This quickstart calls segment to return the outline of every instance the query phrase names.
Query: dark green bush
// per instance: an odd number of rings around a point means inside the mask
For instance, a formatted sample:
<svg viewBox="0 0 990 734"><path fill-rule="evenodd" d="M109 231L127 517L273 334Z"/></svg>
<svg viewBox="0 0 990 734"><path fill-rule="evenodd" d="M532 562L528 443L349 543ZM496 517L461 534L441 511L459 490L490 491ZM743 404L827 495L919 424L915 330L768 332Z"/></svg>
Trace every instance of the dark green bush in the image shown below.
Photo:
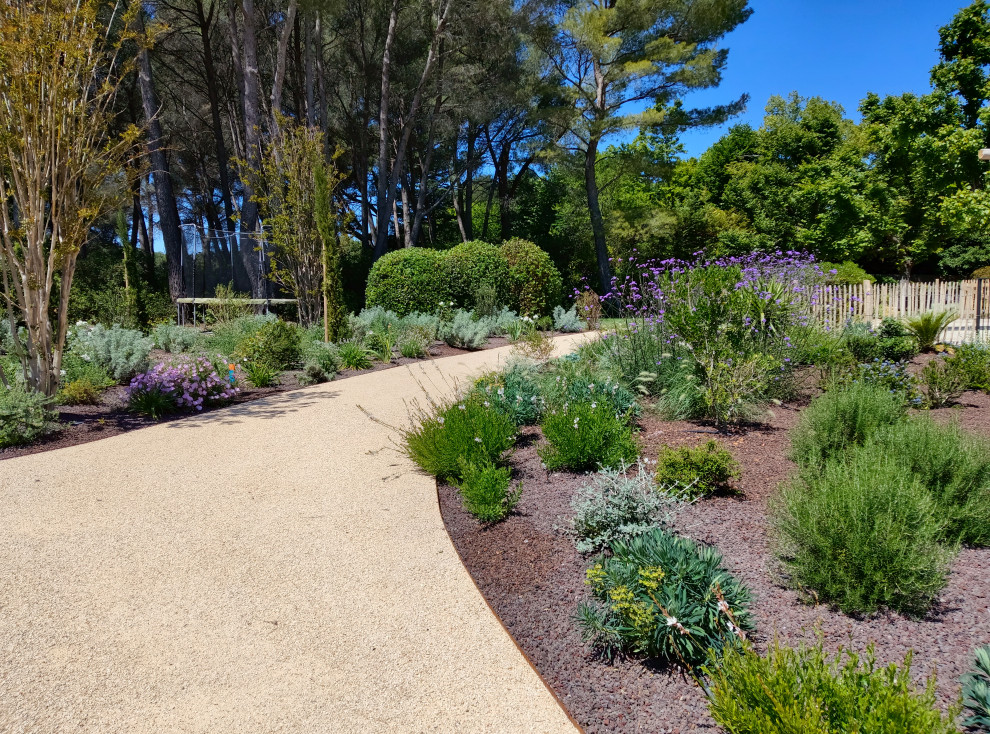
<svg viewBox="0 0 990 734"><path fill-rule="evenodd" d="M79 355L71 350L63 353L62 369L65 373L61 379L62 384L78 381L85 381L101 389L115 384L115 380L111 376L108 371L94 360L85 360Z"/></svg>
<svg viewBox="0 0 990 734"><path fill-rule="evenodd" d="M510 491L510 469L497 466L490 461L484 461L480 464L462 462L461 474L462 478L458 486L466 510L482 523L494 523L503 520L516 506L521 496L522 482Z"/></svg>
<svg viewBox="0 0 990 734"><path fill-rule="evenodd" d="M236 349L236 355L250 363L262 363L276 371L283 370L300 361L301 351L301 332L297 326L280 320L270 320L265 323L253 334L242 341Z"/></svg>
<svg viewBox="0 0 990 734"><path fill-rule="evenodd" d="M820 263L821 270L825 273L826 281L829 285L861 285L865 281L872 283L876 282L875 277L869 274L861 267L857 264L851 261L846 261L841 263L836 263L824 262Z"/></svg>
<svg viewBox="0 0 990 734"><path fill-rule="evenodd" d="M563 279L548 254L533 243L522 239L512 239L503 243L499 249L509 265L509 306L519 314L545 316L552 312L553 307L560 304Z"/></svg>
<svg viewBox="0 0 990 734"><path fill-rule="evenodd" d="M253 335L272 319L272 317L250 315L240 317L233 320L214 324L211 328L211 333L205 337L206 347L212 352L217 352L228 358L233 357L239 345L249 337Z"/></svg>
<svg viewBox="0 0 990 734"><path fill-rule="evenodd" d="M718 492L730 491L730 481L741 476L740 468L730 452L718 441L712 439L701 446L673 448L665 446L660 451L655 478L658 484L678 486L686 500L696 499Z"/></svg>
<svg viewBox="0 0 990 734"><path fill-rule="evenodd" d="M955 552L941 543L946 531L946 521L937 502L911 469L885 453L877 442L845 449L845 455L808 468L783 489L773 504L772 513L779 555L792 585L820 602L832 603L846 613L871 614L884 607L910 615L924 615L946 583L948 565Z"/></svg>
<svg viewBox="0 0 990 734"><path fill-rule="evenodd" d="M366 296L366 307L380 306L401 316L414 312L435 313L441 301L449 300L448 290L444 281L443 256L439 251L420 247L412 247L390 252L376 261L368 277Z"/></svg>
<svg viewBox="0 0 990 734"><path fill-rule="evenodd" d="M48 427L54 416L50 406L50 400L42 394L25 390L14 383L9 389L0 384L0 448L29 443L42 435Z"/></svg>
<svg viewBox="0 0 990 734"><path fill-rule="evenodd" d="M510 418L475 395L451 404L431 404L428 409L420 410L414 417L414 427L403 433L407 453L420 468L442 480L461 480L465 463L483 467L487 462L499 464L504 454L513 446L516 435L516 427Z"/></svg>
<svg viewBox="0 0 990 734"><path fill-rule="evenodd" d="M906 469L928 490L938 506L938 512L945 524L944 540L951 543L960 542L976 546L990 545L990 447L986 440L963 431L957 424L943 425L923 416L878 429L866 444L878 455L882 455Z"/></svg>
<svg viewBox="0 0 990 734"><path fill-rule="evenodd" d="M906 406L900 397L874 385L855 383L842 388L833 389L814 399L802 413L798 424L791 433L792 457L799 465L815 465L841 453L851 446L861 443L879 427L893 424L903 419L906 413Z"/></svg>
<svg viewBox="0 0 990 734"><path fill-rule="evenodd" d="M715 720L733 734L836 734L840 732L863 734L954 734L953 712L943 716L937 705L934 676L923 691L917 690L910 674L910 653L902 666L877 667L872 647L861 657L855 653L841 651L832 660L828 660L820 642L816 647L784 648L775 642L765 658L741 647L727 649L718 665L712 666L708 691L710 712Z"/></svg>
<svg viewBox="0 0 990 734"><path fill-rule="evenodd" d="M741 640L753 627L748 608L750 592L722 566L722 557L715 549L658 529L625 541L617 541L611 545L612 556L600 558L587 572L587 581L595 601L579 606L578 619L583 639L609 659L619 652L627 652L691 669Z"/></svg>
<svg viewBox="0 0 990 734"><path fill-rule="evenodd" d="M576 471L616 467L624 464L629 465L637 459L638 449L631 430L623 416L617 415L611 405L603 402L576 403L552 412L544 417L541 428L548 443L539 449L540 456L549 471L564 469Z"/></svg>
<svg viewBox="0 0 990 734"><path fill-rule="evenodd" d="M480 290L487 288L494 292L493 301L498 305L506 303L509 296L509 264L497 246L481 241L469 241L457 245L443 253L443 274L451 300L459 307L472 310L478 305L477 299Z"/></svg>
<svg viewBox="0 0 990 734"><path fill-rule="evenodd" d="M842 332L842 342L857 362L864 363L875 360L902 361L912 359L919 351L917 342L914 337L907 334L905 329L899 328L894 321L886 318L878 331L873 331L867 324L857 323L848 325Z"/></svg>

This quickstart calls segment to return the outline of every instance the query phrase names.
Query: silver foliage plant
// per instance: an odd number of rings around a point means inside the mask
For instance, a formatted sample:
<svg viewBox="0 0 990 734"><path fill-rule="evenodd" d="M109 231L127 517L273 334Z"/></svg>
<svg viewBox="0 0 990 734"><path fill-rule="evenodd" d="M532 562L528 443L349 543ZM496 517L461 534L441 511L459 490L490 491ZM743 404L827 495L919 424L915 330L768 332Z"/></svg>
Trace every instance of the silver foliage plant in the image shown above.
<svg viewBox="0 0 990 734"><path fill-rule="evenodd" d="M589 482L579 488L571 503L574 514L571 527L579 553L592 553L607 549L615 540L626 540L646 533L656 528L669 528L673 521L673 514L680 502L676 488L658 487L644 462L639 462L633 471L628 467L604 470L592 475Z"/></svg>
<svg viewBox="0 0 990 734"><path fill-rule="evenodd" d="M567 310L560 306L556 306L553 311L553 315L554 329L559 332L572 333L580 332L584 330L586 326L585 320L578 316L575 306Z"/></svg>
<svg viewBox="0 0 990 734"><path fill-rule="evenodd" d="M70 348L85 361L91 361L106 369L117 382L122 383L148 368L150 352L154 345L154 339L143 335L141 331L126 329L116 325L108 329L101 324L91 325L79 321L72 331L70 337Z"/></svg>

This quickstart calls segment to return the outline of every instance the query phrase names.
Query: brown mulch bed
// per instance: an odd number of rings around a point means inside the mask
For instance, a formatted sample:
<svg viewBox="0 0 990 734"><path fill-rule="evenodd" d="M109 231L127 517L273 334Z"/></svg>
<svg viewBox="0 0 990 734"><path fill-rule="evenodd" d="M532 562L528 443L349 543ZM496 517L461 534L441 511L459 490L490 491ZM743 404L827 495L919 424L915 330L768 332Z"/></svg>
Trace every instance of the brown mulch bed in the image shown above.
<svg viewBox="0 0 990 734"><path fill-rule="evenodd" d="M536 453L539 429L527 429L510 463L525 487L516 513L497 526L482 529L463 509L453 486L439 486L440 508L449 533L469 572L499 618L575 719L588 732L712 732L720 730L708 714L703 696L693 680L674 670L653 667L638 660L600 661L583 645L572 617L580 600L585 597L584 573L589 561L578 554L566 532L571 497L586 477L565 472L547 476ZM870 619L856 619L822 606L809 605L780 583L767 540L766 500L795 467L786 457L789 447L788 430L796 423L800 405L779 407L770 423L724 436L701 424L663 421L647 413L640 422L644 456L655 457L661 445L696 445L714 436L722 439L742 466L739 495L710 498L687 507L676 516L676 531L719 548L727 565L754 593L755 643L761 651L776 637L783 643L813 642L820 633L827 647L863 650L874 641L879 662L902 662L907 651L914 650L912 670L919 681L936 672L939 698L944 707L956 702L959 692L958 678L972 666L972 649L990 641L990 549L965 549L959 554L937 608L921 621L889 613ZM990 397L970 391L956 408L931 411L937 420L958 420L962 426L990 438Z"/></svg>
<svg viewBox="0 0 990 734"><path fill-rule="evenodd" d="M176 414L157 420L132 412L128 409L125 386L114 386L103 391L100 404L84 406L56 406L57 422L53 430L30 444L0 449L0 460L71 446L105 438L152 425L184 419L191 414ZM208 407L202 412L210 412L305 387L297 381L303 371L291 370L280 373L280 385L268 388L256 388L248 386L244 372L238 370L235 374L240 391L234 399L221 406ZM404 366L409 364L469 353L469 350L454 348L442 342L435 342L430 348L430 357L421 359L398 357L388 364L376 361L371 368L364 370L343 370L336 375L334 382L358 375ZM505 337L492 337L482 349L492 349L506 346L510 343ZM153 350L150 357L151 365L174 356L159 350Z"/></svg>

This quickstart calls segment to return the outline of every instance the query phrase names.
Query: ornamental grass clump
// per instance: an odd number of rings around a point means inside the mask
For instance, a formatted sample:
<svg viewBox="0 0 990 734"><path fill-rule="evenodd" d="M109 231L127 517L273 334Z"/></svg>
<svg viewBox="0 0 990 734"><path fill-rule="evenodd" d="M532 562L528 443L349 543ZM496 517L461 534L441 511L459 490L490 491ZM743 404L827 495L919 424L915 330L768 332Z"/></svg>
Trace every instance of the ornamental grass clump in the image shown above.
<svg viewBox="0 0 990 734"><path fill-rule="evenodd" d="M481 522L488 524L499 522L509 515L521 499L522 483L518 483L515 487L510 489L511 470L506 467L500 467L489 460L483 460L479 463L462 461L460 481L457 485L461 495L465 509Z"/></svg>
<svg viewBox="0 0 990 734"><path fill-rule="evenodd" d="M234 397L240 390L229 385L217 372L213 364L204 357L159 363L146 373L135 376L131 381L127 391L130 408L156 419L168 413L187 411L202 411L205 407L220 404Z"/></svg>
<svg viewBox="0 0 990 734"><path fill-rule="evenodd" d="M548 472L563 469L574 471L592 470L632 464L638 458L638 448L625 416L617 414L609 403L603 402L584 402L566 405L546 415L541 425L547 443L539 448L539 454Z"/></svg>
<svg viewBox="0 0 990 734"><path fill-rule="evenodd" d="M589 480L578 489L571 502L573 514L571 527L578 553L604 552L614 541L631 539L656 529L670 527L678 502L677 488L658 487L651 474L642 464L638 464L634 472L624 465L614 469L605 469L591 476Z"/></svg>
<svg viewBox="0 0 990 734"><path fill-rule="evenodd" d="M720 441L712 439L700 446L673 448L665 446L661 449L658 459L656 473L656 480L659 484L672 486L678 488L678 492L685 500L693 500L719 492L727 492L731 490L731 482L741 476L740 466Z"/></svg>
<svg viewBox="0 0 990 734"><path fill-rule="evenodd" d="M340 366L346 369L362 370L371 368L373 363L371 358L374 353L362 344L352 341L339 344L339 352Z"/></svg>
<svg viewBox="0 0 990 734"><path fill-rule="evenodd" d="M449 404L431 404L426 408L417 409L412 416L414 427L405 431L403 436L406 452L420 468L442 480L462 480L464 464L480 467L488 463L501 464L504 454L515 444L516 426L509 417L478 396L469 396L465 399Z"/></svg>
<svg viewBox="0 0 990 734"><path fill-rule="evenodd" d="M869 442L861 446L848 446L843 454L807 468L783 488L770 507L778 555L790 584L812 600L832 604L848 614L873 614L884 607L911 616L924 616L946 584L949 564L955 555L955 546L945 544L947 518L923 482L901 461L889 455L878 442Z"/></svg>
<svg viewBox="0 0 990 734"><path fill-rule="evenodd" d="M863 656L853 652L841 650L830 660L820 642L814 647L787 648L774 643L764 658L747 648L737 647L726 649L718 665L711 666L707 691L710 712L715 721L733 734L830 734L841 732L864 734L955 734L954 709L946 715L939 710L933 675L923 690L918 690L910 674L911 654L907 655L903 665L877 666L872 645Z"/></svg>
<svg viewBox="0 0 990 734"><path fill-rule="evenodd" d="M750 592L722 566L722 556L714 549L658 529L625 541L617 541L611 545L612 556L599 558L587 571L586 580L594 599L579 606L577 617L583 640L608 659L624 652L687 668L691 672L710 658L743 640L753 625L749 611Z"/></svg>
<svg viewBox="0 0 990 734"><path fill-rule="evenodd" d="M873 384L858 382L833 389L814 399L802 413L798 424L791 434L792 449L791 456L801 466L816 465L843 452L849 447L863 443L878 427L895 424L905 418L906 407L901 397Z"/></svg>

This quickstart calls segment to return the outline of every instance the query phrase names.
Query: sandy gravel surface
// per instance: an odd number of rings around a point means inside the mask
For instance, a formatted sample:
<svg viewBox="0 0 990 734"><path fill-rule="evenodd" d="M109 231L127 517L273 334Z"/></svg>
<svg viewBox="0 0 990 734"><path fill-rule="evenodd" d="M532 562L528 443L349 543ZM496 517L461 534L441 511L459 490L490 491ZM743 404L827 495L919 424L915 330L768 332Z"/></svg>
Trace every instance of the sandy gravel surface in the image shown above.
<svg viewBox="0 0 990 734"><path fill-rule="evenodd" d="M474 375L508 357L505 349L465 355L284 394L200 416L86 444L0 462L0 732L239 732L572 732L576 730L486 606L460 562L440 521L434 479L420 474L393 447L389 430L369 420L359 407L394 425L407 417L402 398L415 396L420 382L434 392L449 390L448 380ZM562 349L585 337L561 338Z"/></svg>

